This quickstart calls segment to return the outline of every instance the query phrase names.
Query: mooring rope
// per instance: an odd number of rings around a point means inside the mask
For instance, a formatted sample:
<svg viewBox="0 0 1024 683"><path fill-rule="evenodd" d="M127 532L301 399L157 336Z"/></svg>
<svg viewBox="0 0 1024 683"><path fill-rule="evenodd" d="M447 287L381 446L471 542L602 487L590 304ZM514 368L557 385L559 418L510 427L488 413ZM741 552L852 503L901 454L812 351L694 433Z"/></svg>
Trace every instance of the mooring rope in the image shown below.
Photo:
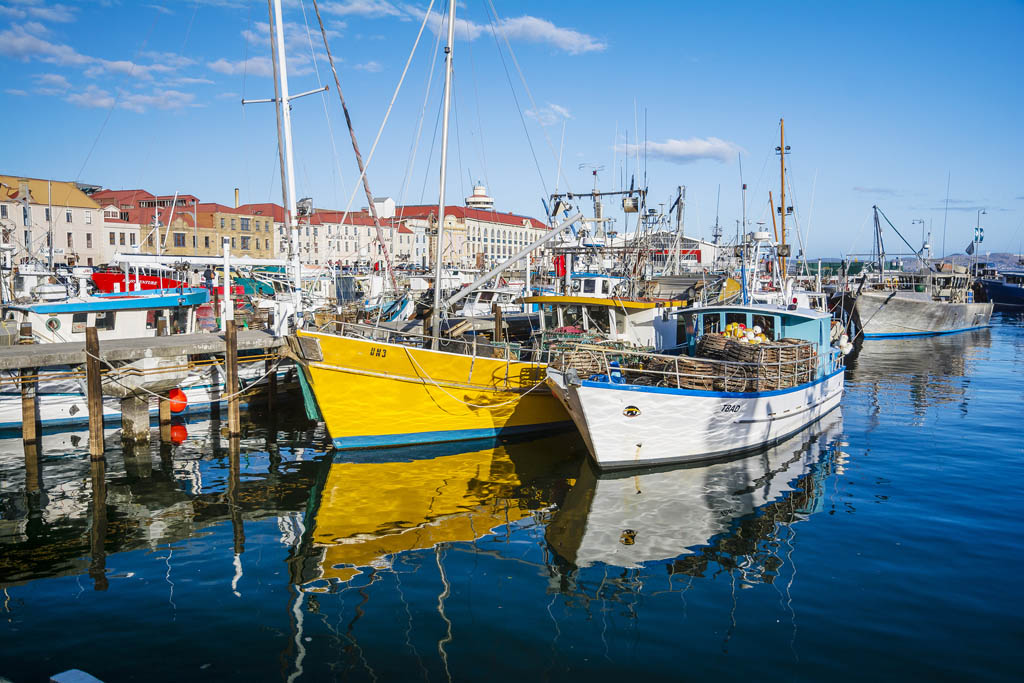
<svg viewBox="0 0 1024 683"><path fill-rule="evenodd" d="M542 380L523 393L514 398L500 404L484 405L474 404L454 396L433 380L430 376L415 359L408 347L403 347L408 357L428 382L454 400L467 406L476 408L487 409L493 409L503 407L511 404L517 402L540 386L546 383Z"/></svg>

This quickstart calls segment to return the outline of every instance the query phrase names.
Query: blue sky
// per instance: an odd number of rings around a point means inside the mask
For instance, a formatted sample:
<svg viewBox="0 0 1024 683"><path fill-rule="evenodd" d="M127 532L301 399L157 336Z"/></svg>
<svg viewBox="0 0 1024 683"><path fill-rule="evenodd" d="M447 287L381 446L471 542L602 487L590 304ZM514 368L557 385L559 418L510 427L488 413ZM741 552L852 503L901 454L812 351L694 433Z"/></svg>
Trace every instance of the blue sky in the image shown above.
<svg viewBox="0 0 1024 683"><path fill-rule="evenodd" d="M455 98L449 156L448 203L460 203L476 179L485 180L500 209L542 217L541 197L554 190L561 147L560 190L587 191L596 164L602 190L646 176L652 205L670 202L678 184L687 186L686 233L709 237L721 186L720 221L729 238L743 212L740 189L740 157L750 220L770 222L766 193L778 194L778 121L785 116L792 199L812 257L869 251L872 204L877 203L916 248L924 219L939 251L946 220L946 252L963 251L981 208L986 251L1016 251L1024 237L1024 135L1021 131L1024 7L1020 2L777 2L520 2L461 0L456 13ZM243 202L281 201L273 107L239 100L272 96L266 0L88 1L0 0L0 63L6 76L0 95L6 139L0 173L85 181L113 188L142 187L161 194L179 191L228 204L239 186ZM364 157L368 154L430 1L321 0L320 8ZM311 0L285 0L291 90L297 93L330 82L330 92L293 101L298 193L324 208L346 208L358 175ZM436 202L442 57L438 55L429 94L427 88L443 3L436 3L368 172L373 193L412 203ZM367 204L359 189L352 208ZM948 215L944 210L948 174L950 183ZM648 140L639 156L629 147Z"/></svg>

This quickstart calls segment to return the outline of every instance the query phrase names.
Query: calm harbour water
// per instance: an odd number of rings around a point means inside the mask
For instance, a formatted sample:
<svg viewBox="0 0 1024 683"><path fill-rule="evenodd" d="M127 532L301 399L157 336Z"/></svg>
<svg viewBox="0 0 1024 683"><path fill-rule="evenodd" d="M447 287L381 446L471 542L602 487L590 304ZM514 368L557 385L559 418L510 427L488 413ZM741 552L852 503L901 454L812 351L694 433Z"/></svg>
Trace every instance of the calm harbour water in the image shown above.
<svg viewBox="0 0 1024 683"><path fill-rule="evenodd" d="M756 680L1017 679L1024 660L1024 590L1016 571L1024 561L1021 483L1024 479L1024 317L1002 314L988 330L921 340L867 342L850 365L842 408L797 437L761 454L712 465L609 476L594 473L579 439L570 433L537 440L331 455L323 451L324 435L295 417L271 432L266 417L256 415L237 455L218 437L220 425L205 418L187 424L188 440L135 456L110 450L104 471L91 471L85 432L46 434L37 468L14 438L0 444L0 678L35 682L68 668L81 668L106 681L247 679L255 681L613 679L640 674L675 680L713 677Z"/></svg>

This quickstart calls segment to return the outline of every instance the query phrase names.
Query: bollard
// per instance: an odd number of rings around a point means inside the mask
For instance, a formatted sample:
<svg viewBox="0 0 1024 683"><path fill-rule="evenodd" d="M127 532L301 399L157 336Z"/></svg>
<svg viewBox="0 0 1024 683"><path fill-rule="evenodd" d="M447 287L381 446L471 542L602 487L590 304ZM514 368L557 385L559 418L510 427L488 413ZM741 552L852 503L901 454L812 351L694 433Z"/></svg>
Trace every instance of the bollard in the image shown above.
<svg viewBox="0 0 1024 683"><path fill-rule="evenodd" d="M102 387L100 373L100 353L97 329L89 326L86 330L86 346L87 403L89 419L89 441L90 455L93 460L102 458L104 449Z"/></svg>

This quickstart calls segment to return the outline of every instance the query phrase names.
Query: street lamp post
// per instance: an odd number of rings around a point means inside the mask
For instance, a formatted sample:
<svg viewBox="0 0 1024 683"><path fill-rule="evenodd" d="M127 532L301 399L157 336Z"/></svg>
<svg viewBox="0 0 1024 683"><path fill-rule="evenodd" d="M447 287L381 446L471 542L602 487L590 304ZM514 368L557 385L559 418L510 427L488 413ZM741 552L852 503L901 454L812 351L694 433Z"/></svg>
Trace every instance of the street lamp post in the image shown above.
<svg viewBox="0 0 1024 683"><path fill-rule="evenodd" d="M921 218L911 220L911 225L919 223L922 225L922 234L921 247L919 251L919 256L923 259L924 257L926 240L925 233L925 220Z"/></svg>
<svg viewBox="0 0 1024 683"><path fill-rule="evenodd" d="M974 239L975 243L972 256L973 265L977 265L977 255L980 248L980 240L979 238L981 234L980 217L982 215L987 215L987 211L983 208L977 210L976 225L976 229ZM972 272L974 269L972 266Z"/></svg>

